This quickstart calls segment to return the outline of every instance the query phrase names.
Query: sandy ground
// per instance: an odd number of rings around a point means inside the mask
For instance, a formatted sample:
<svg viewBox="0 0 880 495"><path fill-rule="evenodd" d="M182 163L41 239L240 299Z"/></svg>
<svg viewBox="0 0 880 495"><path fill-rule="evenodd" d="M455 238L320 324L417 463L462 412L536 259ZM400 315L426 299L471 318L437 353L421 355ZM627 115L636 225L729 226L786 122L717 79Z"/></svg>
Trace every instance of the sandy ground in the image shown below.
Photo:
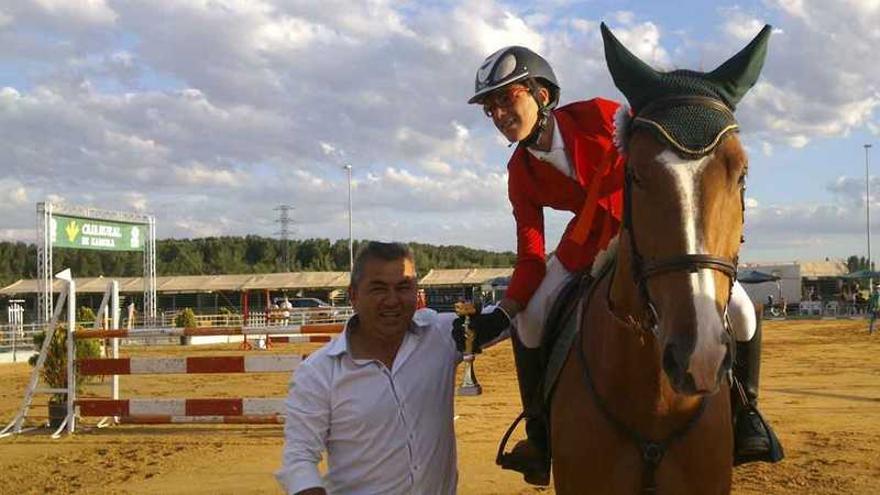
<svg viewBox="0 0 880 495"><path fill-rule="evenodd" d="M778 465L747 465L735 470L735 494L815 493L880 493L880 335L867 336L863 321L825 321L768 322L765 326L761 409L775 427L787 451L787 459ZM0 440L0 493L281 493L271 474L279 465L282 442L280 426L126 426L86 431L54 442L43 433ZM524 484L516 475L502 471L493 464L498 439L519 410L510 344L503 343L477 358L477 373L484 387L483 396L456 398L456 424L459 452L460 494L502 494L553 493L553 489L539 490ZM123 377L123 397L203 397L284 396L287 378L284 374L226 375ZM7 422L18 408L29 371L26 364L0 365L0 419ZM129 349L130 354L239 354L228 347L188 349L176 347ZM272 352L307 352L316 346L287 346L276 347Z"/></svg>

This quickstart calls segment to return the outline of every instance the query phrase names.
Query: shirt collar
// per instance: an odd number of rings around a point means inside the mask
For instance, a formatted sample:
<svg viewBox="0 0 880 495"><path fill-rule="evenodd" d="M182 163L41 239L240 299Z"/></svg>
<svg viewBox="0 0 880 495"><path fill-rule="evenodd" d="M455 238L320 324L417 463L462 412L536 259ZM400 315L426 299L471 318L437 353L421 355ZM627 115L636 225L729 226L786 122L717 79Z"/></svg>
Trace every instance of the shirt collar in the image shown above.
<svg viewBox="0 0 880 495"><path fill-rule="evenodd" d="M358 315L354 314L346 323L343 330L337 338L333 339L329 345L327 354L333 357L337 357L343 354L350 354L349 343L349 330L357 324L358 320ZM419 313L418 311L414 316L408 332L419 337L430 324L422 319L416 317Z"/></svg>
<svg viewBox="0 0 880 495"><path fill-rule="evenodd" d="M546 155L558 149L564 149L565 146L559 128L559 123L555 116L551 113L547 118L553 120L553 125L551 130L552 134L551 148L549 151L545 151L530 147L528 147L528 151L542 155Z"/></svg>

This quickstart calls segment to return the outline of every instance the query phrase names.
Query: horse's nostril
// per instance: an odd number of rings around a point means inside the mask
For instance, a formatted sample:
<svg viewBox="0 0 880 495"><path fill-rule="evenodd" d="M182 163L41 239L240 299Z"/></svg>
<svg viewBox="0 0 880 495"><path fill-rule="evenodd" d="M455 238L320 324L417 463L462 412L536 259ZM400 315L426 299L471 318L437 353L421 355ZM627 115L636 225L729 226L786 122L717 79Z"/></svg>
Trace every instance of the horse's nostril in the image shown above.
<svg viewBox="0 0 880 495"><path fill-rule="evenodd" d="M672 377L677 376L683 371L683 368L676 359L675 346L671 344L666 346L663 355L663 366L668 376Z"/></svg>

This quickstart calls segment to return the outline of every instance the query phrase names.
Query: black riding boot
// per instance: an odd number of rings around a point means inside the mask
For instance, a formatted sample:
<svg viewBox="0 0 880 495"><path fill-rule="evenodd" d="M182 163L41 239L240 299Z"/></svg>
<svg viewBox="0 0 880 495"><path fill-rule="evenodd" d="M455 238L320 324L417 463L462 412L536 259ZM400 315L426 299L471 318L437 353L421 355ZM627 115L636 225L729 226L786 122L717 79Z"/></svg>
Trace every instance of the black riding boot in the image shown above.
<svg viewBox="0 0 880 495"><path fill-rule="evenodd" d="M731 390L731 400L734 422L734 465L755 461L778 462L784 457L783 449L775 434L757 409L761 353L762 323L760 315L758 315L756 333L749 342L736 342L736 357L733 367L735 381Z"/></svg>
<svg viewBox="0 0 880 495"><path fill-rule="evenodd" d="M527 439L518 442L512 450L499 456L498 462L501 467L522 473L526 482L537 486L548 486L550 477L550 468L548 434L543 409L541 387L544 371L542 364L540 348L531 349L526 347L520 342L515 330L511 331L518 382L525 416Z"/></svg>

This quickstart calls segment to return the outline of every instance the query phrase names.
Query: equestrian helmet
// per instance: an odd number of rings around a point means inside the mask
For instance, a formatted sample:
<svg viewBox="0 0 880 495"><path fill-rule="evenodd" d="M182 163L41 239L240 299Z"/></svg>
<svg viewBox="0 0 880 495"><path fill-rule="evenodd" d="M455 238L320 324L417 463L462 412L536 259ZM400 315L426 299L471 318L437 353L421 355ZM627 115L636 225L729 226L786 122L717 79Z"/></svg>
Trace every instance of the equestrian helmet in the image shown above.
<svg viewBox="0 0 880 495"><path fill-rule="evenodd" d="M560 88L555 75L550 65L544 58L525 47L517 46L510 46L501 49L488 56L480 66L476 74L474 95L468 100L469 104L480 103L485 96L497 89L518 81L525 82L529 79L535 79L547 87L551 95L547 108L553 108L558 101Z"/></svg>

